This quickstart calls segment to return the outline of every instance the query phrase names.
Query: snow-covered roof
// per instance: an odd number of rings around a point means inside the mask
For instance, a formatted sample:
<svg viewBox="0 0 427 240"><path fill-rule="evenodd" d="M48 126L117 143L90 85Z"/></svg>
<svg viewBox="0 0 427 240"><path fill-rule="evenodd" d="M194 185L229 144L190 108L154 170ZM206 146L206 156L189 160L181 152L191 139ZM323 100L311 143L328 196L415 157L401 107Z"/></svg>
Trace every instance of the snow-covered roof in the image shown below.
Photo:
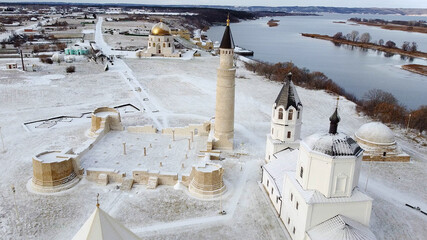
<svg viewBox="0 0 427 240"><path fill-rule="evenodd" d="M279 94L276 99L275 104L275 109L279 106L283 106L286 111L292 105L295 109L299 109L302 105L294 85L292 82L292 75L290 72L287 77L287 79L284 83L282 88Z"/></svg>
<svg viewBox="0 0 427 240"><path fill-rule="evenodd" d="M284 174L287 171L295 171L296 169L296 165L298 157L299 151L298 149L292 149L288 148L273 155L276 159L263 166L263 167L270 175L271 176L278 187L279 194L281 195L282 191L283 184Z"/></svg>
<svg viewBox="0 0 427 240"><path fill-rule="evenodd" d="M363 152L363 151L354 139L342 133L333 134L327 133L321 134L323 133L316 133L304 139L303 142L309 149L325 154L332 156L357 156Z"/></svg>
<svg viewBox="0 0 427 240"><path fill-rule="evenodd" d="M95 210L92 214L82 227L73 238L73 240L140 240L140 238L108 214L98 207L97 206Z"/></svg>
<svg viewBox="0 0 427 240"><path fill-rule="evenodd" d="M304 190L301 186L296 180L295 170L293 171L284 172L287 176L288 181L292 182L292 186L293 184L297 190L302 196L307 204L323 204L334 203L353 202L357 202L372 201L372 198L359 191L358 188L355 188L352 193L351 197L338 197L326 198L323 194L316 190Z"/></svg>
<svg viewBox="0 0 427 240"><path fill-rule="evenodd" d="M369 227L351 219L341 215L338 215L334 217L327 220L326 221L315 226L309 230L307 232L311 240L326 240L330 239L339 240L375 240L376 238L369 228Z"/></svg>
<svg viewBox="0 0 427 240"><path fill-rule="evenodd" d="M388 145L395 144L395 140L394 133L385 125L379 122L371 122L363 125L356 131L355 136L360 139L367 142L380 145Z"/></svg>

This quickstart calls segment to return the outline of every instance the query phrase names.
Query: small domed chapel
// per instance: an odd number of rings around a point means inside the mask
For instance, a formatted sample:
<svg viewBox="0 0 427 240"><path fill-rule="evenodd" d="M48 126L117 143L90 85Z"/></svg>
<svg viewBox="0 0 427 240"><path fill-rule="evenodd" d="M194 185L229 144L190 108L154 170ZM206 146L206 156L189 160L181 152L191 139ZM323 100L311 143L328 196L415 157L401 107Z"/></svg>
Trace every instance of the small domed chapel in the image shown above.
<svg viewBox="0 0 427 240"><path fill-rule="evenodd" d="M147 49L141 53L137 53L144 57L160 56L165 57L181 57L181 52L176 50L174 44L174 39L172 35L171 36L171 31L169 27L161 21L154 25L151 30L148 38L148 42Z"/></svg>
<svg viewBox="0 0 427 240"><path fill-rule="evenodd" d="M330 118L329 131L316 133L300 141L300 135L302 120L302 105L292 81L292 75L289 74L273 106L271 122L271 131L267 136L265 164L262 168L262 185L289 234L293 240L348 239L377 239L369 228L369 224L373 199L357 189L364 150L358 144L354 139L337 131L340 120L338 105Z"/></svg>

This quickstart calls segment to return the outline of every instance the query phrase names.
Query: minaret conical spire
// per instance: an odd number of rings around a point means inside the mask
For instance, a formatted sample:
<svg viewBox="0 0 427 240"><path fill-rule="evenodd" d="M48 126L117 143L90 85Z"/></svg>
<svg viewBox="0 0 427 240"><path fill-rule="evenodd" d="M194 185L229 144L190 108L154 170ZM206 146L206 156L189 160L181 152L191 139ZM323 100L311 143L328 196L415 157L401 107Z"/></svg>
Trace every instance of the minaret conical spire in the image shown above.
<svg viewBox="0 0 427 240"><path fill-rule="evenodd" d="M234 40L233 40L229 24L230 24L229 14L227 18L227 23L222 40L220 46L220 48L225 49L234 49Z"/></svg>
<svg viewBox="0 0 427 240"><path fill-rule="evenodd" d="M337 103L336 108L334 112L330 117L329 120L330 120L330 124L329 133L332 134L337 134L338 123L340 122L340 118L338 114L338 105L339 97L337 97Z"/></svg>

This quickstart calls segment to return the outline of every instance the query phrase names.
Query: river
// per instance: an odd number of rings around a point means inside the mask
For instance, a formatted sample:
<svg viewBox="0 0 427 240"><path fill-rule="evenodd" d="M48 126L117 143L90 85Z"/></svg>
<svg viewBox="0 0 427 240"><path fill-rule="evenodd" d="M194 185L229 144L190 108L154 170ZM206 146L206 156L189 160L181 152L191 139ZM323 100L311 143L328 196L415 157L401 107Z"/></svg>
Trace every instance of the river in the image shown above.
<svg viewBox="0 0 427 240"><path fill-rule="evenodd" d="M387 30L375 27L361 25L336 23L333 21L344 21L352 17L369 18L377 18L391 20L427 20L426 17L387 15L333 14L326 14L322 16L308 16L274 17L280 21L278 27L267 27L267 21L271 18L263 18L231 24L231 28L235 44L254 51L254 59L273 63L278 62L287 62L291 61L299 67L304 67L312 71L319 71L324 73L347 91L360 98L371 89L377 88L391 93L405 106L414 109L422 105L427 105L427 77L402 70L400 66L406 64L427 64L427 60L403 58L399 55L385 57L384 53L371 50L367 50L346 46L336 46L331 42L323 40L302 37L300 33L312 33L332 35L340 31L346 34L354 30L360 33L368 32L372 37L372 41L377 41L381 38L385 41L392 40L400 47L404 41L417 42L419 50L427 52L427 34ZM207 32L208 37L214 41L220 41L224 30L224 26L213 26Z"/></svg>

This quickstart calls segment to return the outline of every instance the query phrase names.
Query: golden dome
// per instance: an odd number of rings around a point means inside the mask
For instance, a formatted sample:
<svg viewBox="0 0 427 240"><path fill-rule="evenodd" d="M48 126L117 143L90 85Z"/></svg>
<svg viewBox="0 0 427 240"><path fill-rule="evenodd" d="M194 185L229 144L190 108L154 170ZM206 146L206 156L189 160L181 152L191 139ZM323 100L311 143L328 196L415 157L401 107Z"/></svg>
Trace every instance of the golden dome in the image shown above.
<svg viewBox="0 0 427 240"><path fill-rule="evenodd" d="M151 35L155 35L160 36L170 35L170 29L167 25L162 22L159 22L152 27L151 31Z"/></svg>

